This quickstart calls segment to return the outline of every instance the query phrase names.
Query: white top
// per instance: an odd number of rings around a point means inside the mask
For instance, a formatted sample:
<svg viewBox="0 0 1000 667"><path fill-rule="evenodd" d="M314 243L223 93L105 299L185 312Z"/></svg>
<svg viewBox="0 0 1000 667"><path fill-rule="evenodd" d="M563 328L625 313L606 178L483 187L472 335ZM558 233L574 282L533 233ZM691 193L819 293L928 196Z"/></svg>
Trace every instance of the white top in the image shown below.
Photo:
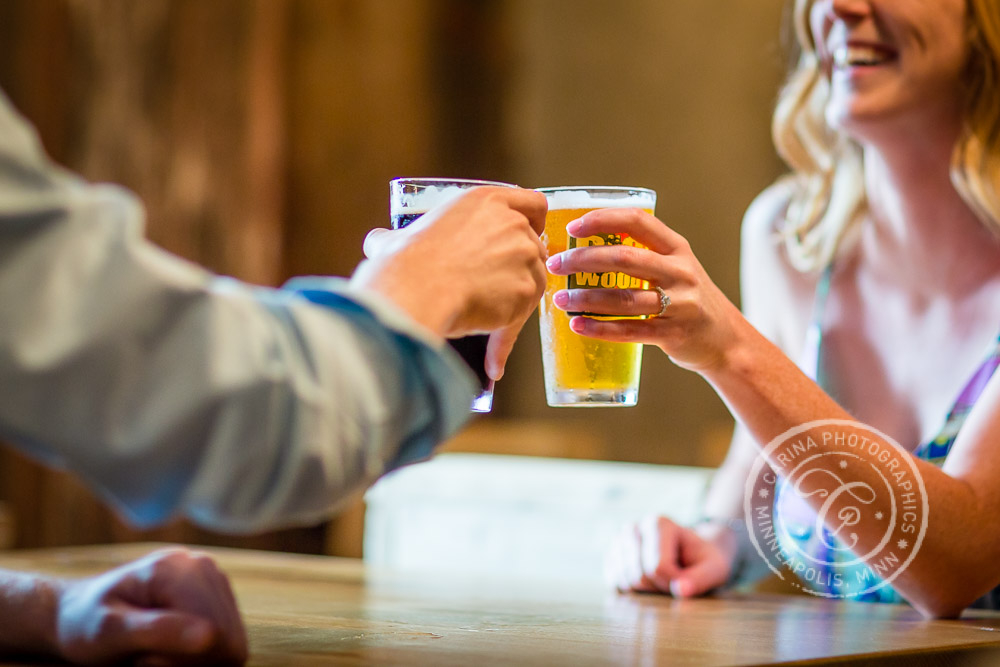
<svg viewBox="0 0 1000 667"><path fill-rule="evenodd" d="M465 364L443 343L385 300L351 289L345 280L332 278L298 279L281 290L259 288L215 275L155 247L143 238L144 211L134 196L119 187L88 184L50 163L33 131L0 92L0 437L45 462L74 470L134 523L149 526L181 513L212 529L236 532L319 522L344 497L394 466L429 456L433 447L465 422L476 384Z"/></svg>

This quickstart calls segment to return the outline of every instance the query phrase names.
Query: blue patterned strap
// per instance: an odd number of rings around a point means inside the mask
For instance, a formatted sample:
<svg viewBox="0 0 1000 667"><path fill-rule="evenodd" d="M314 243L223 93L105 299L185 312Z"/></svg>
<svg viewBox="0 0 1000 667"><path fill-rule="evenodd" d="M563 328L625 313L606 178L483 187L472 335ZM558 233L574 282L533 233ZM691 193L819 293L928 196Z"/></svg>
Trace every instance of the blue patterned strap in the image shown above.
<svg viewBox="0 0 1000 667"><path fill-rule="evenodd" d="M1000 364L1000 338L999 336L989 354L962 390L948 414L943 427L936 438L920 446L914 453L919 458L938 463L943 462L950 451L967 416L981 395L987 384Z"/></svg>
<svg viewBox="0 0 1000 667"><path fill-rule="evenodd" d="M822 387L823 386L821 350L824 314L832 280L833 265L829 264L823 271L819 278L810 321L806 334L800 366L807 376Z"/></svg>

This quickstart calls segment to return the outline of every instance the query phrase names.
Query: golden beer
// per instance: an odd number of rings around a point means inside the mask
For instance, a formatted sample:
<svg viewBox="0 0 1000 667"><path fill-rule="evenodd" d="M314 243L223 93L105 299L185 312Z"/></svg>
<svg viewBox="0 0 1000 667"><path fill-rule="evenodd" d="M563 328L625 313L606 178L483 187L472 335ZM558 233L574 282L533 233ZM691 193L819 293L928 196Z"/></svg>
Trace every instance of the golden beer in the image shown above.
<svg viewBox="0 0 1000 667"><path fill-rule="evenodd" d="M648 289L648 283L622 273L609 272L601 274L578 273L568 277L549 274L544 295L540 306L540 330L547 403L552 407L631 406L637 403L643 345L635 343L612 343L584 337L571 331L569 327L570 314L555 307L552 300L554 293L561 289L609 288L628 289ZM655 191L637 188L615 188L567 187L539 189L548 197L549 209L542 239L550 256L572 247L615 244L639 245L626 236L612 235L573 239L566 233L566 225L590 211L603 208L641 208L652 215L655 207Z"/></svg>

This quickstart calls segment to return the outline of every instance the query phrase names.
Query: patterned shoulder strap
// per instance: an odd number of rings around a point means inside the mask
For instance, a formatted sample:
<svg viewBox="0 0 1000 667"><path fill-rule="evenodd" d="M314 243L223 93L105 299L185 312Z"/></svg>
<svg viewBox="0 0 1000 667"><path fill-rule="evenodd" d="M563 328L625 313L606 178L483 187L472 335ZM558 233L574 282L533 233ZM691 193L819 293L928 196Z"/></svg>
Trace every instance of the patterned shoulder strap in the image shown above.
<svg viewBox="0 0 1000 667"><path fill-rule="evenodd" d="M801 360L800 367L811 379L822 387L823 386L821 349L824 314L832 280L833 265L829 264L824 269L817 284L812 313L806 334Z"/></svg>
<svg viewBox="0 0 1000 667"><path fill-rule="evenodd" d="M996 370L1000 365L1000 335L986 358L963 389L946 417L945 424L936 438L920 446L915 453L917 457L939 464L944 461L956 439L966 417L973 407Z"/></svg>

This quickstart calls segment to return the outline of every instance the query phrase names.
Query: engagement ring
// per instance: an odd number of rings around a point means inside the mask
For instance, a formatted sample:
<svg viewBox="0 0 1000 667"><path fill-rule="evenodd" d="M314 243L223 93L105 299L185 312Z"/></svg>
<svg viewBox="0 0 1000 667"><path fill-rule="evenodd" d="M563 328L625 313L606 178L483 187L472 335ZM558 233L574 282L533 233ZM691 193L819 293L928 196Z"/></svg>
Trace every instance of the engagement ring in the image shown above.
<svg viewBox="0 0 1000 667"><path fill-rule="evenodd" d="M658 286L654 286L655 291L658 293L661 307L659 311L651 317L659 317L663 315L671 303L670 296L666 294L662 288Z"/></svg>

